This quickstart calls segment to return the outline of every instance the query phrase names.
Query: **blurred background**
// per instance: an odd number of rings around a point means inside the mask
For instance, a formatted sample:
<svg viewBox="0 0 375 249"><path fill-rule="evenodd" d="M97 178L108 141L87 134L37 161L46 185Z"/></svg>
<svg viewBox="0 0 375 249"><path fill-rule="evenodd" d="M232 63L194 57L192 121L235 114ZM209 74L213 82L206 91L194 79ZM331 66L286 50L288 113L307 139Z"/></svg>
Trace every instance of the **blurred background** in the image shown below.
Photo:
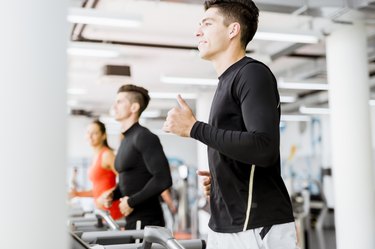
<svg viewBox="0 0 375 249"><path fill-rule="evenodd" d="M124 84L141 85L150 91L151 102L141 117L140 123L159 136L171 167L173 179L173 197L178 210L173 214L165 207L166 226L176 234L188 238L206 238L209 213L195 170L208 168L205 146L194 140L164 133L161 128L168 111L177 105L176 98L178 93L187 100L198 120L207 121L211 103L218 80L212 64L199 58L195 33L204 10L202 0L71 0L59 3L38 0L25 4L22 10L10 2L0 12L4 35L2 41L1 98L2 132L1 151L4 160L0 182L5 202L14 204L0 207L1 212L13 214L4 218L4 226L0 230L0 248L20 248L25 245L35 248L67 248L67 241L61 234L65 231L67 208L65 195L73 183L81 189L90 188L86 170L91 165L92 151L85 137L87 125L95 118L106 124L110 146L116 151L120 142L120 126L113 118L111 109L118 88ZM247 55L265 63L275 73L281 98L281 139L282 175L292 199L301 248L324 249L365 248L374 249L375 219L374 161L375 135L372 131L375 117L375 1L369 0L264 0L255 2L261 11L258 32L247 48ZM20 226L15 220L29 220L21 226L35 231L33 235L22 235L29 239L19 240L14 233ZM70 200L86 213L93 209L93 202L89 199ZM51 226L57 229L47 238L41 235L43 230Z"/></svg>

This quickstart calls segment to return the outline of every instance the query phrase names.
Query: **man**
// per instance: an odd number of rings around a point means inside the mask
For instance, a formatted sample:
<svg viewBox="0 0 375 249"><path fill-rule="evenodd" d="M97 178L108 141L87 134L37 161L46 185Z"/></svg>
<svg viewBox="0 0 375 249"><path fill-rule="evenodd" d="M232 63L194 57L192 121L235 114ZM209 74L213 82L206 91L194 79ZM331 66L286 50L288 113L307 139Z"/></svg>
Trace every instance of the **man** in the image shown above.
<svg viewBox="0 0 375 249"><path fill-rule="evenodd" d="M256 248L273 249L277 248L288 249L296 248L296 234L291 203L289 196L280 174L279 134L280 102L275 78L269 68L262 63L245 56L246 46L252 39L257 29L259 10L251 0L206 0L204 5L206 10L196 34L199 41L198 49L201 57L212 62L219 78L218 86L213 100L208 124L196 120L186 102L179 95L177 99L180 106L172 109L169 113L163 127L164 131L187 137L191 137L200 141L208 146L208 155L210 172L205 184L209 184L211 216L209 223L208 249L232 248L241 249L252 249Z"/></svg>
<svg viewBox="0 0 375 249"><path fill-rule="evenodd" d="M141 87L133 85L124 85L119 88L114 106L115 118L121 125L124 137L118 150L115 160L115 168L119 175L119 182L112 195L112 201L121 198L119 206L126 219L126 224L125 229L130 230L137 228L137 222L141 222L139 229L147 225L165 226L165 223L161 206L159 200L159 195L172 185L172 181L168 161L163 151L162 146L158 137L147 129L138 123L140 115L146 108L149 102L150 98L147 90Z"/></svg>

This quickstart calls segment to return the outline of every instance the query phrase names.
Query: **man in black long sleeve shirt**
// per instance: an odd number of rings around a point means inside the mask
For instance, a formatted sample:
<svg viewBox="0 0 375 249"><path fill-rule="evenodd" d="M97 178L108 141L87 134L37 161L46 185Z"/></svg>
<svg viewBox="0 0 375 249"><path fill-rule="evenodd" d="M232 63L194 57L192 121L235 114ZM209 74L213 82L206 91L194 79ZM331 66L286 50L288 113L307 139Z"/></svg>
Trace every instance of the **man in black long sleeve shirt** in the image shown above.
<svg viewBox="0 0 375 249"><path fill-rule="evenodd" d="M206 0L205 5L206 11L196 35L199 40L199 51L202 58L212 61L219 77L219 83L213 100L208 124L196 120L190 109L182 98L178 96L179 107L174 108L169 112L163 130L182 136L190 136L207 145L211 184L210 199L211 215L209 226L208 248L232 248L241 249L266 248L270 249L277 248L294 249L296 245L296 238L293 213L288 193L280 175L279 132L280 110L280 102L275 78L269 68L262 63L245 56L245 48L256 32L258 19L258 9L251 0Z"/></svg>
<svg viewBox="0 0 375 249"><path fill-rule="evenodd" d="M132 85L125 85L119 88L114 107L115 115L115 119L120 122L124 133L124 138L121 143L116 156L115 163L116 170L119 174L119 183L113 193L113 200L122 198L120 205L121 212L125 215L126 223L126 229L136 229L136 221L141 221L142 228L146 225L153 225L164 226L165 224L162 209L159 200L159 195L173 184L168 163L158 137L147 129L138 123L139 117L148 104L150 98L146 89Z"/></svg>

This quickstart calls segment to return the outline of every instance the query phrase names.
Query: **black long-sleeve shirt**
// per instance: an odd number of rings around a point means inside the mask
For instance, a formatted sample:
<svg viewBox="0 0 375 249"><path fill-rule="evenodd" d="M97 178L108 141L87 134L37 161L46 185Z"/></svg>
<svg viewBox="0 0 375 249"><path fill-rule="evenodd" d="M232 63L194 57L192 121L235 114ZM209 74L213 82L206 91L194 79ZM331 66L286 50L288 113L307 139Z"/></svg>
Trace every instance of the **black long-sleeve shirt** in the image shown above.
<svg viewBox="0 0 375 249"><path fill-rule="evenodd" d="M159 195L166 189L172 185L172 181L168 162L159 139L156 135L152 133L146 128L135 122L124 134L125 138L121 143L115 159L115 167L119 175L119 182L114 192L114 200L124 196L129 196L128 203L134 210L126 219L129 223L142 218L146 218L163 219L163 215L159 200Z"/></svg>
<svg viewBox="0 0 375 249"><path fill-rule="evenodd" d="M190 136L208 145L208 155L210 172L212 177L211 184L211 218L209 224L210 228L217 232L226 232L230 233L243 231L259 227L290 222L294 220L292 209L289 196L280 174L279 133L280 109L279 96L275 78L269 68L263 64L248 57L245 57L232 65L219 77L219 83L212 103L210 115L209 124L197 121L192 128Z"/></svg>

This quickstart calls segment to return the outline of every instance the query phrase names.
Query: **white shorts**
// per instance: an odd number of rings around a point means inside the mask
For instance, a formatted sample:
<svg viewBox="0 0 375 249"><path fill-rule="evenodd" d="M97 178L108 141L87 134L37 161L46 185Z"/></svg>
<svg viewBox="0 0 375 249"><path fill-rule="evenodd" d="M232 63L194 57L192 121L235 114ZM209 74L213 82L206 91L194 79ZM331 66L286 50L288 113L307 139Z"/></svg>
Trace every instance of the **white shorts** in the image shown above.
<svg viewBox="0 0 375 249"><path fill-rule="evenodd" d="M207 249L298 249L297 242L296 230L294 221L286 224L273 225L270 229L266 227L264 228L262 227L241 232L235 233L218 233L213 231L209 228L207 243Z"/></svg>

